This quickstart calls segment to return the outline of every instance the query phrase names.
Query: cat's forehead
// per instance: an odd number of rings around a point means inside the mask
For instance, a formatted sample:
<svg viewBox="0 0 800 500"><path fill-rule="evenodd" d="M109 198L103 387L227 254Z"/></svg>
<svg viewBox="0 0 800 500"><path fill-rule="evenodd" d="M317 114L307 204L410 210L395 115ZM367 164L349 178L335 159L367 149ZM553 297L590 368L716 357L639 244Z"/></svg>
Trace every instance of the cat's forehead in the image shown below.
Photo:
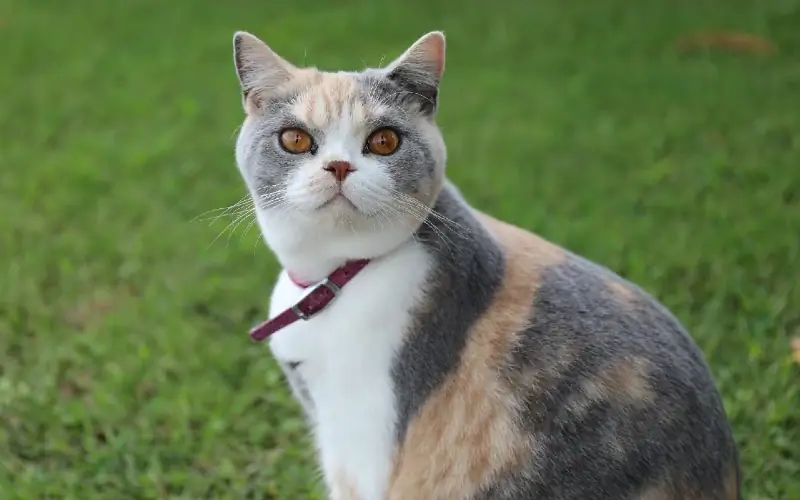
<svg viewBox="0 0 800 500"><path fill-rule="evenodd" d="M308 70L303 75L299 75L297 83L300 89L290 107L291 113L313 128L324 129L345 119L355 125L366 123L389 112L389 107L382 102L376 90L362 74L353 72L326 72L315 70Z"/></svg>

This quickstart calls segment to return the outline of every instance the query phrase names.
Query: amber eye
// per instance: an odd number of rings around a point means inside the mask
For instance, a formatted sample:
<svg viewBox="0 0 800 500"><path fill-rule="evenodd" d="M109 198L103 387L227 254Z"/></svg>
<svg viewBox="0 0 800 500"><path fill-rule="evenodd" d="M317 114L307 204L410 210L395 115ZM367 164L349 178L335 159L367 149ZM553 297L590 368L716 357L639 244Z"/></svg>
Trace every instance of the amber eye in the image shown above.
<svg viewBox="0 0 800 500"><path fill-rule="evenodd" d="M290 153L299 154L307 152L311 150L313 145L313 141L310 135L306 132L300 129L294 128L290 128L282 131L280 135L280 142L283 148Z"/></svg>
<svg viewBox="0 0 800 500"><path fill-rule="evenodd" d="M393 130L389 128L384 128L375 131L367 138L366 147L370 153L381 155L390 155L399 147L400 141L398 134Z"/></svg>

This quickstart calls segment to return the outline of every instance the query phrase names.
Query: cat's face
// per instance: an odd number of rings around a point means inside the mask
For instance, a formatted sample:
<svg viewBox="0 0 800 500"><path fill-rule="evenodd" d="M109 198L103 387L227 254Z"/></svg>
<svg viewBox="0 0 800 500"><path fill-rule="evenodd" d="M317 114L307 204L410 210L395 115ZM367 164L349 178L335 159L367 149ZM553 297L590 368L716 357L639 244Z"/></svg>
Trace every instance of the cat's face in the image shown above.
<svg viewBox="0 0 800 500"><path fill-rule="evenodd" d="M246 116L236 146L236 160L256 205L258 218L267 241L274 247L286 247L317 238L334 252L364 254L385 251L409 238L421 223L439 191L444 177L445 147L440 133L434 122L440 80L444 69L444 36L437 31L423 36L389 67L358 72L325 72L312 68L296 68L252 35L240 32L234 36L234 58L243 93Z"/></svg>

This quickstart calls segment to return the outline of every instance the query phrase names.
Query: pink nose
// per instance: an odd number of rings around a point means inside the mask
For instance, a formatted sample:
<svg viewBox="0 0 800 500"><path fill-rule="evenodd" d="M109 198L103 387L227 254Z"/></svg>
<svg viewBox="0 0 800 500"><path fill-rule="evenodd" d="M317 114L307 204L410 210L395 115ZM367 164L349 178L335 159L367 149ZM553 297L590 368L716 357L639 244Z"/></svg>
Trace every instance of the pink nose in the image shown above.
<svg viewBox="0 0 800 500"><path fill-rule="evenodd" d="M347 176L354 170L350 162L344 161L332 161L325 166L324 169L332 173L339 182L344 181Z"/></svg>

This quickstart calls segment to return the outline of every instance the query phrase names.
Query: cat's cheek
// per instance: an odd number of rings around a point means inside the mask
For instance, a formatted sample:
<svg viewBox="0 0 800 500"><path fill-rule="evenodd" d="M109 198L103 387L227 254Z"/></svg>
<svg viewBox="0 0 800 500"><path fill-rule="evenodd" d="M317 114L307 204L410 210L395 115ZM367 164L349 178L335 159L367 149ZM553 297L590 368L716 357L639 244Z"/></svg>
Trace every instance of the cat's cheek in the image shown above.
<svg viewBox="0 0 800 500"><path fill-rule="evenodd" d="M318 162L312 161L304 164L295 169L286 179L286 198L291 205L301 210L314 210L335 194L337 188L335 179L322 169Z"/></svg>
<svg viewBox="0 0 800 500"><path fill-rule="evenodd" d="M396 190L396 186L386 167L373 160L367 160L357 163L357 171L353 176L351 182L345 182L342 189L344 194L363 212L369 214L381 211L391 204L393 199L392 193Z"/></svg>

